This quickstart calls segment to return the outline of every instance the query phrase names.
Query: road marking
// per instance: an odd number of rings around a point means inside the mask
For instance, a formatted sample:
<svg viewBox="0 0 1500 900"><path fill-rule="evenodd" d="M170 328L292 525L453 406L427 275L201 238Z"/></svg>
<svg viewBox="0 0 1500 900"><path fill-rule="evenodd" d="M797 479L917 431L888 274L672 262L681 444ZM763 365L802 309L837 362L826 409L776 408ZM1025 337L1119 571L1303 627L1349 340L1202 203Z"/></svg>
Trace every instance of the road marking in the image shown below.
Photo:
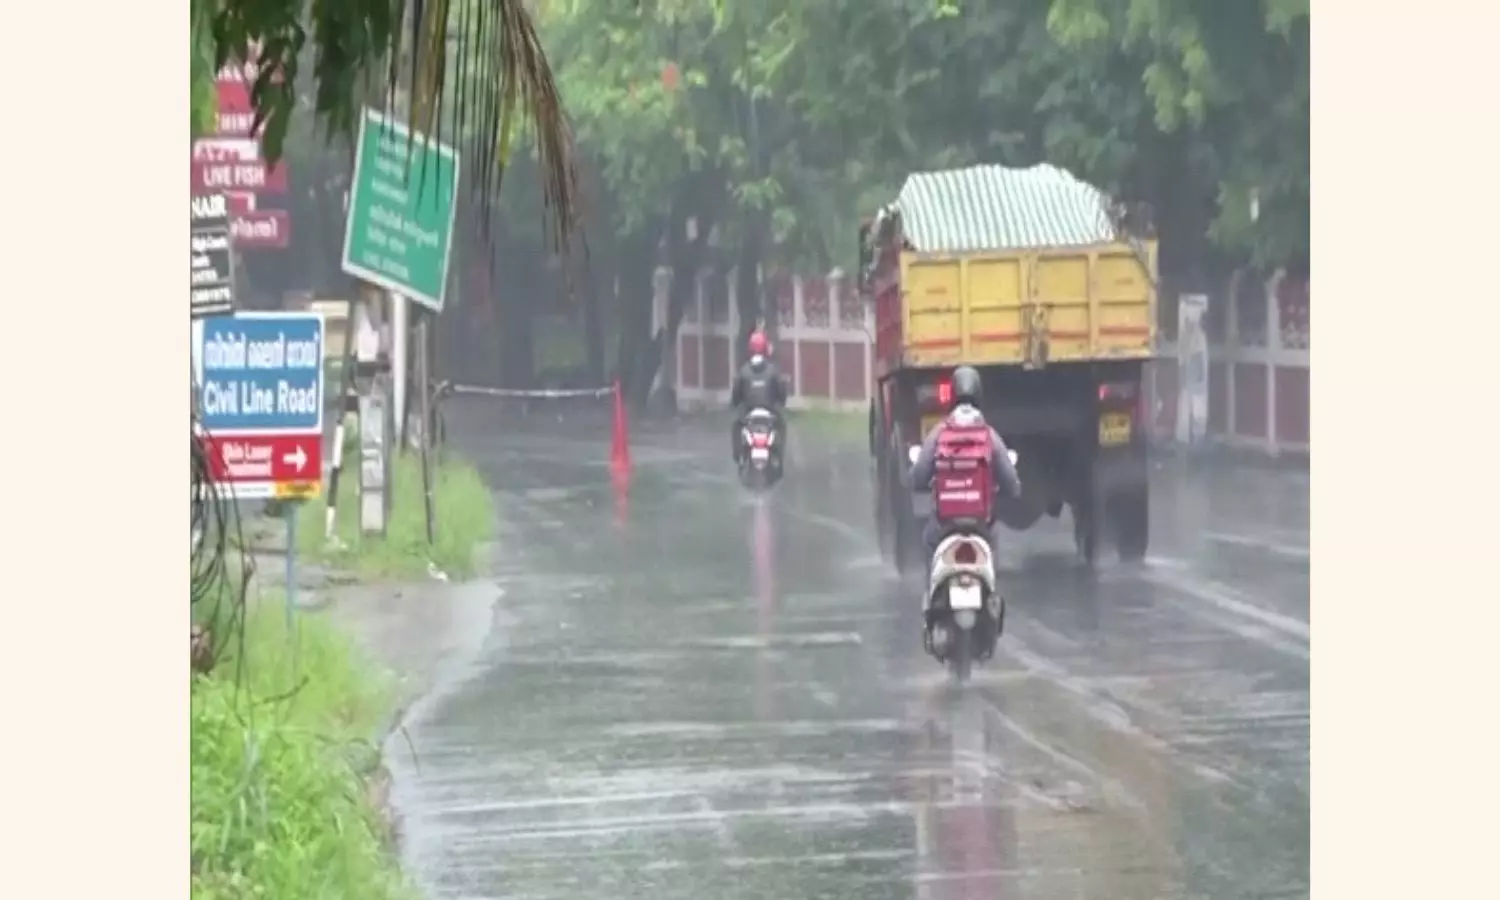
<svg viewBox="0 0 1500 900"><path fill-rule="evenodd" d="M1299 546L1274 540L1250 536L1218 532L1209 532L1204 535L1209 541L1262 551L1300 561L1310 561L1310 549L1305 545Z"/></svg>
<svg viewBox="0 0 1500 900"><path fill-rule="evenodd" d="M1287 615L1281 614L1238 598L1237 592L1228 586L1212 580L1183 577L1186 566L1174 560L1149 558L1145 577L1161 585L1200 600L1225 612L1252 620L1287 635L1310 642L1310 627L1308 623Z"/></svg>

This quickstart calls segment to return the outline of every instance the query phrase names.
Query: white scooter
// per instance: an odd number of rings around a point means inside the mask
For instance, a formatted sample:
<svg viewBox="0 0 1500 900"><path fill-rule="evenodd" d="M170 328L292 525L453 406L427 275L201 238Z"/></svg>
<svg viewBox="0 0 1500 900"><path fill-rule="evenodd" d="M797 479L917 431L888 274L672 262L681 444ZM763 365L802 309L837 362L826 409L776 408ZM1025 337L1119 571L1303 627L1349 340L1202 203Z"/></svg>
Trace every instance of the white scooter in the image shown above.
<svg viewBox="0 0 1500 900"><path fill-rule="evenodd" d="M744 486L753 490L767 490L781 478L783 467L783 455L777 441L776 417L771 411L757 407L748 413L741 433L742 457L739 467L740 480Z"/></svg>
<svg viewBox="0 0 1500 900"><path fill-rule="evenodd" d="M945 664L957 682L968 680L974 660L984 661L991 657L1003 627L1005 608L995 580L993 551L986 522L960 522L949 525L935 550L929 566L930 573L924 596L924 649L937 660ZM911 447L908 457L913 465L920 454L920 447ZM1013 465L1018 459L1014 450L1009 453Z"/></svg>

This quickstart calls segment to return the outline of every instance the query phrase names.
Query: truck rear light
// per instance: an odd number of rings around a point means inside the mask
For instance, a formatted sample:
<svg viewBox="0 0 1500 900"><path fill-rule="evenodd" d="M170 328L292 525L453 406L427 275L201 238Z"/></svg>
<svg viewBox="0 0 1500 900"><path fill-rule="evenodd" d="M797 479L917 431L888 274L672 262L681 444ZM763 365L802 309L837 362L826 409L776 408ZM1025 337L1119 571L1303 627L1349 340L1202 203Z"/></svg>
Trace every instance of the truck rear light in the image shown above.
<svg viewBox="0 0 1500 900"><path fill-rule="evenodd" d="M951 380L945 379L937 383L937 392L936 390L937 401L941 406L946 407L950 405L952 400L952 385Z"/></svg>

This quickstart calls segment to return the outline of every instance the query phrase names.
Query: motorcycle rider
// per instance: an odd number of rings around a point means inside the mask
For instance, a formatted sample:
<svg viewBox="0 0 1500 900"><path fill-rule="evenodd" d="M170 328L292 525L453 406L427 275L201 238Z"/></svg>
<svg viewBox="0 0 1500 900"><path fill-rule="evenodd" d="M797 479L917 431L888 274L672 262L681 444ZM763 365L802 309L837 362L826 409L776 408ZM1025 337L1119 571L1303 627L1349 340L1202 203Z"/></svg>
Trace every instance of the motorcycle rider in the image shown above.
<svg viewBox="0 0 1500 900"><path fill-rule="evenodd" d="M741 434L747 415L755 408L765 409L773 414L775 431L779 442L786 439L782 411L787 401L786 385L770 356L771 352L770 343L763 331L756 329L750 334L747 345L749 357L737 373L731 390L730 405L735 414L731 426L731 444L734 461L738 466L742 461L744 450ZM784 444L780 451L784 454Z"/></svg>
<svg viewBox="0 0 1500 900"><path fill-rule="evenodd" d="M968 366L960 366L954 370L951 380L952 394L950 408L945 418L932 428L924 440L919 454L912 467L912 484L915 491L932 492L940 441L946 430L983 427L988 430L990 447L988 455L989 483L995 494L1012 499L1021 495L1021 484L1008 448L997 432L987 424L982 411L982 380L977 370ZM932 557L943 537L944 522L940 521L938 504L934 501L934 509L923 530L929 578ZM986 504L989 511L986 536L993 551L998 545L999 526L994 516L994 497Z"/></svg>

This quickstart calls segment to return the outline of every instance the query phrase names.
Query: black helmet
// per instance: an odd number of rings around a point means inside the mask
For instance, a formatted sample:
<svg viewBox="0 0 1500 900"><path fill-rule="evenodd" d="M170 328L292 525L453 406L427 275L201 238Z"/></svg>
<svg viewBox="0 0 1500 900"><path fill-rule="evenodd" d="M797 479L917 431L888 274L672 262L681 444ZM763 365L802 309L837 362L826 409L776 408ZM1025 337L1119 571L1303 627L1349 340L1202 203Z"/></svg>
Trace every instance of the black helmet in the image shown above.
<svg viewBox="0 0 1500 900"><path fill-rule="evenodd" d="M952 406L967 404L977 407L981 407L983 394L981 377L977 370L969 366L960 366L954 370L951 381L952 389Z"/></svg>

